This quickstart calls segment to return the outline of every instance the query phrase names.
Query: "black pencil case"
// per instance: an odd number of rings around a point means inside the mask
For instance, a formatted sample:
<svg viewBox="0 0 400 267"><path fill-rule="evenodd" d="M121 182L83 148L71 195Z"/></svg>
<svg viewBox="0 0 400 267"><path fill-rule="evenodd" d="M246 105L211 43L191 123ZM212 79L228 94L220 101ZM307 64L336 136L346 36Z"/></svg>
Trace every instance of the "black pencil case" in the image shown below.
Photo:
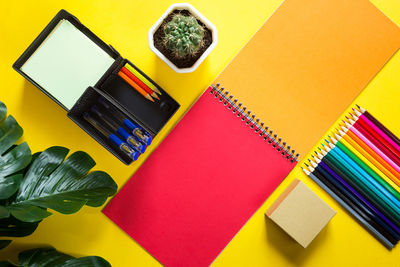
<svg viewBox="0 0 400 267"><path fill-rule="evenodd" d="M130 164L133 161L106 137L102 135L91 125L83 119L83 114L90 110L91 106L95 105L100 97L104 99L128 118L139 126L154 138L179 108L180 106L168 93L130 61L122 57L112 46L105 43L98 37L81 23L78 19L66 11L61 9L57 14L12 66L13 68L67 111L67 116L120 160L126 164ZM115 60L112 64L96 83L86 89L72 107L68 107L59 99L47 91L36 81L24 72L21 68L52 32L61 20L67 20L80 31ZM160 100L152 102L147 100L120 77L119 78L118 73L125 64L128 64L143 76L157 88L161 93L159 96Z"/></svg>

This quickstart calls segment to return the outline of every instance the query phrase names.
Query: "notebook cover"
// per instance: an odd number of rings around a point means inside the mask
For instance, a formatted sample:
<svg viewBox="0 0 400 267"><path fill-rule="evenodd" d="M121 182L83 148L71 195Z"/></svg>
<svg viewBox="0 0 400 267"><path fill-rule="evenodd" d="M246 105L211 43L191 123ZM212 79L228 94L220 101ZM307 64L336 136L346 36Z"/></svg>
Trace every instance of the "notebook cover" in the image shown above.
<svg viewBox="0 0 400 267"><path fill-rule="evenodd" d="M400 29L367 0L286 0L234 59L215 81L218 82L242 101L271 128L298 152L304 156L352 101L398 49L400 45Z"/></svg>
<svg viewBox="0 0 400 267"><path fill-rule="evenodd" d="M103 211L105 214L165 266L209 266L213 261L247 221L288 174L297 163L292 163L278 152L273 147L213 96L208 89L193 106L181 121L165 139L107 206Z"/></svg>

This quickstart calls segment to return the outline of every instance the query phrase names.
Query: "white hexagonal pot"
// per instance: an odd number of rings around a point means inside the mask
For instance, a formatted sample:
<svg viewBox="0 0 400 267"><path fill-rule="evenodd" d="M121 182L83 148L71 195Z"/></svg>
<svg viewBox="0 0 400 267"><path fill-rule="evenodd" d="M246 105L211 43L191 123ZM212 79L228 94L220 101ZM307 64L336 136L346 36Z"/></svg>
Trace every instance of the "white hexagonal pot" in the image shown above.
<svg viewBox="0 0 400 267"><path fill-rule="evenodd" d="M171 5L151 28L148 33L149 46L152 51L169 66L175 71L179 73L189 73L194 71L199 66L215 47L217 44L217 30L215 26L196 9L191 5L187 3L177 3L172 5ZM154 34L163 22L166 17L174 10L187 10L195 17L203 23L212 33L212 43L207 49L190 68L179 68L159 51L154 45L154 41L153 36Z"/></svg>

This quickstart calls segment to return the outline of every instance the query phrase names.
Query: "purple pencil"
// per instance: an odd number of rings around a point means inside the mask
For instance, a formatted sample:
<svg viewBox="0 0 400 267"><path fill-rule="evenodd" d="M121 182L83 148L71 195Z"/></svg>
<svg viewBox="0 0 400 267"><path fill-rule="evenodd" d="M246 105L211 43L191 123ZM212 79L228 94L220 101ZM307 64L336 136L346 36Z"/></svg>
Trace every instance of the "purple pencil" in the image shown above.
<svg viewBox="0 0 400 267"><path fill-rule="evenodd" d="M350 185L344 180L326 164L318 159L315 160L321 161L317 163L322 167L328 172L336 179L353 194L362 202L367 206L378 216L384 221L394 230L399 234L400 234L400 229L395 225L384 215L369 202L361 195Z"/></svg>

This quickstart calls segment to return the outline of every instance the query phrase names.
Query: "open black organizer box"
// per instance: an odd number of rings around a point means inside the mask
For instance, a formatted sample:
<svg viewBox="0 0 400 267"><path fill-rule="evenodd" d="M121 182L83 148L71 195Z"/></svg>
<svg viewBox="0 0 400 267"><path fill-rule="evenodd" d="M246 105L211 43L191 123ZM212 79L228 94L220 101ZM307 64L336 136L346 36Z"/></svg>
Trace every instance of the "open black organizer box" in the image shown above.
<svg viewBox="0 0 400 267"><path fill-rule="evenodd" d="M125 115L125 116L138 125L154 138L157 134L178 109L181 106L157 84L132 63L126 59L122 58L118 52L110 45L106 44L87 28L75 17L66 11L62 9L46 27L28 48L14 64L13 68L46 94L61 106L68 111L67 116L120 160L126 164L130 164L133 160L123 152L112 142L84 119L83 114L89 111L93 105L98 105L98 99L101 97ZM63 104L22 71L21 68L61 20L67 20L71 23L108 54L116 60L93 87L88 87L71 109L66 108ZM151 102L145 98L122 79L117 74L126 63L130 65L150 82L160 90L159 101Z"/></svg>

